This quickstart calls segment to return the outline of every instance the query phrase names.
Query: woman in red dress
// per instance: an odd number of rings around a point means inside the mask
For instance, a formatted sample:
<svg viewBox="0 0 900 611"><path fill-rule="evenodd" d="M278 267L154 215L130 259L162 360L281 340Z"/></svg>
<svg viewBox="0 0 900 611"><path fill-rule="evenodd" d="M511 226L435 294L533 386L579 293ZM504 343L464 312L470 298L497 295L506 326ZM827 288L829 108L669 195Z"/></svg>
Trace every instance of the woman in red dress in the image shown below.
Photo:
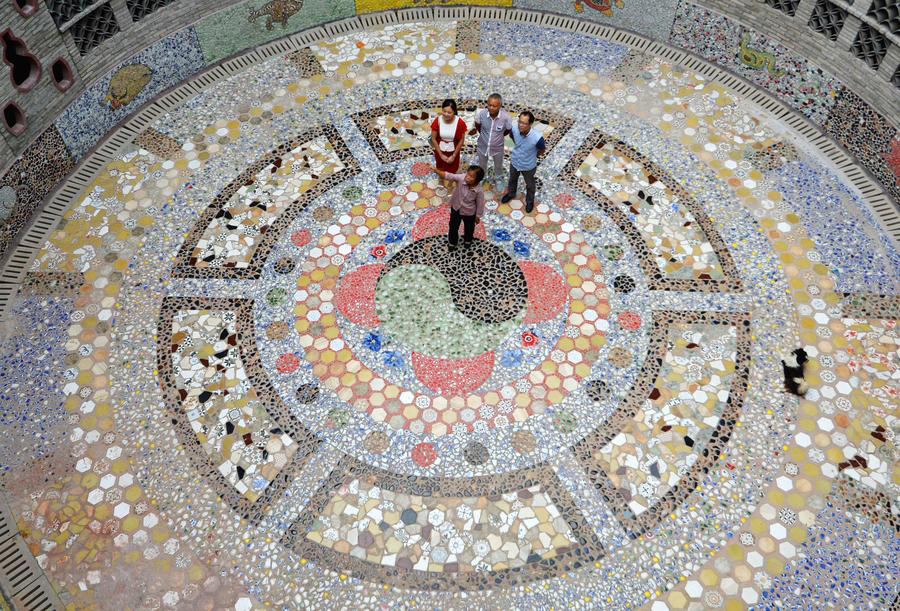
<svg viewBox="0 0 900 611"><path fill-rule="evenodd" d="M461 157L460 153L467 130L466 124L457 114L457 105L453 99L445 99L442 105L442 114L434 120L431 127L432 131L432 143L435 153L435 162L438 169L452 173L458 173Z"/></svg>

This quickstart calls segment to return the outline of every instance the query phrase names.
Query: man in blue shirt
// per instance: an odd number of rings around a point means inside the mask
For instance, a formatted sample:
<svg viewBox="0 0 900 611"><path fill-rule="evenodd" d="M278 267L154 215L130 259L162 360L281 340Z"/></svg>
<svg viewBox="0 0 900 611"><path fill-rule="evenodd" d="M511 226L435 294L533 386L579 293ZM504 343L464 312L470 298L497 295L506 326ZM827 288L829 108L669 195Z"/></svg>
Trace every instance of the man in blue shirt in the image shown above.
<svg viewBox="0 0 900 611"><path fill-rule="evenodd" d="M535 174L538 156L542 155L545 151L545 142L541 133L532 128L535 119L533 114L529 111L524 111L519 115L517 124L513 125L510 134L515 144L511 154L510 176L506 194L501 199L501 203L507 203L513 199L517 193L519 174L523 175L526 183L526 203L525 212L529 213L533 211L536 186Z"/></svg>

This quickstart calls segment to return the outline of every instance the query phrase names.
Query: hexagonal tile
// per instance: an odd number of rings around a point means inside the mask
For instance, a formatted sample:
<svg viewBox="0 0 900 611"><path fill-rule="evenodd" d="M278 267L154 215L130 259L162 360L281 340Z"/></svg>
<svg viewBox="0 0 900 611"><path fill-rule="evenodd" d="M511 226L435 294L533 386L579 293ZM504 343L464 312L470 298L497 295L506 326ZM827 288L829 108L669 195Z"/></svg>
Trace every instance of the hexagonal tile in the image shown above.
<svg viewBox="0 0 900 611"><path fill-rule="evenodd" d="M754 550L747 554L747 561L749 565L755 568L760 568L763 564L763 557L759 552Z"/></svg>
<svg viewBox="0 0 900 611"><path fill-rule="evenodd" d="M776 480L776 484L778 488L784 491L790 491L793 487L793 480L786 476L779 476Z"/></svg>
<svg viewBox="0 0 900 611"><path fill-rule="evenodd" d="M779 523L775 523L770 525L769 532L775 539L780 540L785 538L787 534L785 527Z"/></svg>
<svg viewBox="0 0 900 611"><path fill-rule="evenodd" d="M688 580L685 585L685 592L692 598L700 598L703 592L703 587L698 581L694 580Z"/></svg>
<svg viewBox="0 0 900 611"><path fill-rule="evenodd" d="M87 499L90 504L95 505L101 502L104 497L104 491L98 488L93 490L88 494Z"/></svg>
<svg viewBox="0 0 900 611"><path fill-rule="evenodd" d="M759 596L757 591L750 587L746 587L741 590L741 597L744 602L751 605L755 604L758 600Z"/></svg>
<svg viewBox="0 0 900 611"><path fill-rule="evenodd" d="M834 427L833 421L829 418L825 417L822 417L817 420L817 424L819 428L823 431L828 432L832 431Z"/></svg>
<svg viewBox="0 0 900 611"><path fill-rule="evenodd" d="M120 519L124 518L129 515L130 509L130 504L122 502L116 505L114 509L114 516Z"/></svg>
<svg viewBox="0 0 900 611"><path fill-rule="evenodd" d="M835 386L836 390L841 394L848 395L852 393L852 388L848 382L842 380L838 382Z"/></svg>
<svg viewBox="0 0 900 611"><path fill-rule="evenodd" d="M779 544L779 553L786 558L793 558L796 554L796 547L791 542L785 541Z"/></svg>

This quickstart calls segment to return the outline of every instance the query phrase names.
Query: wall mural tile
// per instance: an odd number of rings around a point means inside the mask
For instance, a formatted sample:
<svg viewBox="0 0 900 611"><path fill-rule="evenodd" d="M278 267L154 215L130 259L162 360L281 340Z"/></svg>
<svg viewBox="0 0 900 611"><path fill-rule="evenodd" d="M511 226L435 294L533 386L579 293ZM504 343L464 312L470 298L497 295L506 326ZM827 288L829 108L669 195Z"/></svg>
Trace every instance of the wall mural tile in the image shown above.
<svg viewBox="0 0 900 611"><path fill-rule="evenodd" d="M606 25L632 30L646 36L664 41L668 39L677 0L558 0L554 3L543 0L515 0L516 7L545 11L550 11L593 21Z"/></svg>
<svg viewBox="0 0 900 611"><path fill-rule="evenodd" d="M492 6L509 7L513 5L513 0L476 0L472 1L448 0L356 0L356 9L359 14L385 10L405 8L427 7L434 6L438 7L445 6L471 5L482 6Z"/></svg>
<svg viewBox="0 0 900 611"><path fill-rule="evenodd" d="M78 160L82 157L116 124L165 89L185 80L203 68L205 64L195 29L190 26L170 35L130 58L92 85L60 114L55 124L72 155Z"/></svg>
<svg viewBox="0 0 900 611"><path fill-rule="evenodd" d="M819 125L825 121L842 87L839 81L821 70L804 58L765 36L725 17L685 1L680 1L676 13L669 43L693 52L734 72L773 94Z"/></svg>
<svg viewBox="0 0 900 611"><path fill-rule="evenodd" d="M52 126L44 131L17 161L0 178L0 257L9 248L15 237L27 224L44 199L68 173L74 166L74 162L56 128Z"/></svg>
<svg viewBox="0 0 900 611"><path fill-rule="evenodd" d="M197 23L196 27L205 60L212 63L246 48L252 47L327 22L353 16L357 12L353 0L249 0L212 15Z"/></svg>

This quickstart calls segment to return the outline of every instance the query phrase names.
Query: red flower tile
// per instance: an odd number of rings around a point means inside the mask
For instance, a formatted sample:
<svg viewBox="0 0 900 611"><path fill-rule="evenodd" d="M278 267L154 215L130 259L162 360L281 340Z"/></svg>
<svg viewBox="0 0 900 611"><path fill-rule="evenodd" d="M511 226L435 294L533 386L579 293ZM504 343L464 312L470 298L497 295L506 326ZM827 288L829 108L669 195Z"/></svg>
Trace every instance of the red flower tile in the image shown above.
<svg viewBox="0 0 900 611"><path fill-rule="evenodd" d="M276 368L278 372L284 374L291 373L297 370L300 364L299 358L293 354L282 354L276 361Z"/></svg>
<svg viewBox="0 0 900 611"><path fill-rule="evenodd" d="M634 331L640 328L642 322L640 317L637 313L629 311L623 311L618 316L618 322L623 328L630 331Z"/></svg>
<svg viewBox="0 0 900 611"><path fill-rule="evenodd" d="M570 194L566 193L562 193L557 195L554 199L554 203L557 207L561 208L566 209L571 207L574 201L574 197Z"/></svg>
<svg viewBox="0 0 900 611"><path fill-rule="evenodd" d="M464 396L480 387L491 375L494 365L494 352L487 352L475 357L460 359L443 359L431 357L413 352L412 361L414 372L421 383L431 390L445 396Z"/></svg>
<svg viewBox="0 0 900 611"><path fill-rule="evenodd" d="M293 245L299 248L301 248L307 244L311 241L311 234L309 230L303 229L292 233L290 238Z"/></svg>
<svg viewBox="0 0 900 611"><path fill-rule="evenodd" d="M551 319L559 313L566 302L567 290L564 280L554 268L546 264L520 261L519 264L525 276L528 289L528 297L527 302L528 308L524 322L528 324L539 322Z"/></svg>
<svg viewBox="0 0 900 611"><path fill-rule="evenodd" d="M386 249L384 245L378 245L372 248L371 253L374 257L379 258L384 257L386 253Z"/></svg>
<svg viewBox="0 0 900 611"><path fill-rule="evenodd" d="M427 175L432 172L431 167L428 163L421 162L417 162L412 165L411 172L413 176L422 177Z"/></svg>
<svg viewBox="0 0 900 611"><path fill-rule="evenodd" d="M432 444L425 442L416 445L411 452L411 456L415 463L421 467L428 467L437 459L437 453Z"/></svg>
<svg viewBox="0 0 900 611"><path fill-rule="evenodd" d="M532 347L538 343L538 339L536 335L530 331L526 331L522 333L522 343L523 347Z"/></svg>
<svg viewBox="0 0 900 611"><path fill-rule="evenodd" d="M336 298L337 308L347 319L356 324L372 327L379 325L375 307L375 291L378 278L384 266L380 264L373 264L360 267L346 275L341 281L337 291Z"/></svg>
<svg viewBox="0 0 900 611"><path fill-rule="evenodd" d="M450 212L450 208L447 204L438 208L433 209L421 216L414 226L412 232L412 237L413 241L435 236L447 235L449 226ZM475 226L474 238L484 240L487 239L484 221Z"/></svg>

